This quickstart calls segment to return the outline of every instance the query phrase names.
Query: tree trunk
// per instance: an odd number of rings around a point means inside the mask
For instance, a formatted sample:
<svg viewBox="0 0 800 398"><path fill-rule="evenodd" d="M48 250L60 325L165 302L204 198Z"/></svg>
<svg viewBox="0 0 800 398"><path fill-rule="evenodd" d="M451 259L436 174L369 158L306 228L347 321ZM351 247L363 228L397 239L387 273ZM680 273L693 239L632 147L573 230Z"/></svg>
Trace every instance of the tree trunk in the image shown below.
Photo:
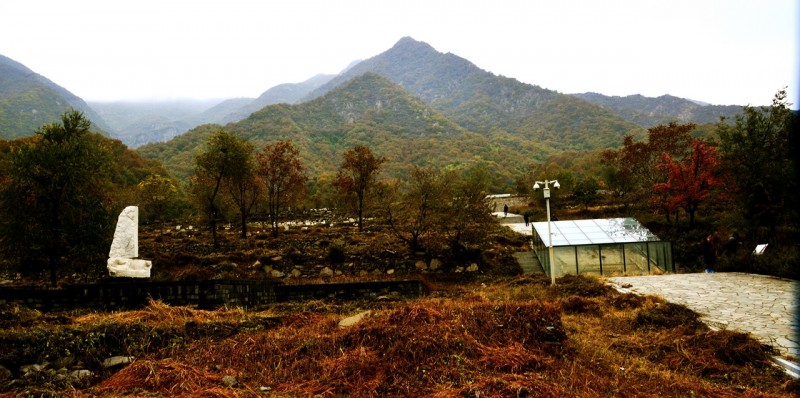
<svg viewBox="0 0 800 398"><path fill-rule="evenodd" d="M364 196L361 192L358 196L358 231L362 233L363 227L363 202Z"/></svg>
<svg viewBox="0 0 800 398"><path fill-rule="evenodd" d="M242 224L241 229L241 233L240 237L242 238L246 238L247 236L247 214L243 209L240 211L241 215L241 220Z"/></svg>

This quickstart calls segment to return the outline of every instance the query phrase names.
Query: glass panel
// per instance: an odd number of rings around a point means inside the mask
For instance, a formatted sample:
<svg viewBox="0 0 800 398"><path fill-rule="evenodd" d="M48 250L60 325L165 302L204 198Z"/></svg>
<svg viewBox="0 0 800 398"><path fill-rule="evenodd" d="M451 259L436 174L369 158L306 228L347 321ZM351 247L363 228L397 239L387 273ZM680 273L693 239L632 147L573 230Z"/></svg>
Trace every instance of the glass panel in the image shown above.
<svg viewBox="0 0 800 398"><path fill-rule="evenodd" d="M555 274L557 278L568 274L574 275L576 271L575 258L575 250L573 246L569 246L565 247L554 247L555 267Z"/></svg>
<svg viewBox="0 0 800 398"><path fill-rule="evenodd" d="M592 273L593 274L600 274L600 267L599 246L595 245L588 245L584 246L576 246L580 274Z"/></svg>
<svg viewBox="0 0 800 398"><path fill-rule="evenodd" d="M644 274L649 274L647 262L648 255L647 254L647 243L629 243L623 245L625 252L626 272L631 275Z"/></svg>
<svg viewBox="0 0 800 398"><path fill-rule="evenodd" d="M624 273L624 268L623 245L604 245L600 247L601 253L603 275L620 275Z"/></svg>

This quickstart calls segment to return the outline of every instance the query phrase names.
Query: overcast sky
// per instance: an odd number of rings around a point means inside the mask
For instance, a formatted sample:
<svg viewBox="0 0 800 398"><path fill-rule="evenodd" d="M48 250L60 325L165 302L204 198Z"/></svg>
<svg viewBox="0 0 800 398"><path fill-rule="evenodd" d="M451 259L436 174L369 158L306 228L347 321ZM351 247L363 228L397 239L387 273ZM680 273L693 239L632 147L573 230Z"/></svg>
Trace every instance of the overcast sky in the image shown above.
<svg viewBox="0 0 800 398"><path fill-rule="evenodd" d="M372 57L390 48L404 35L429 44L441 52L451 52L487 71L564 93L597 92L608 95L640 94L653 97L668 94L715 104L768 105L776 92L787 85L793 110L798 108L798 0L526 0L516 1L492 0L389 0L0 0L0 53L19 62L88 101L152 99L256 97L276 84L301 82L319 73L337 74L352 61Z"/></svg>

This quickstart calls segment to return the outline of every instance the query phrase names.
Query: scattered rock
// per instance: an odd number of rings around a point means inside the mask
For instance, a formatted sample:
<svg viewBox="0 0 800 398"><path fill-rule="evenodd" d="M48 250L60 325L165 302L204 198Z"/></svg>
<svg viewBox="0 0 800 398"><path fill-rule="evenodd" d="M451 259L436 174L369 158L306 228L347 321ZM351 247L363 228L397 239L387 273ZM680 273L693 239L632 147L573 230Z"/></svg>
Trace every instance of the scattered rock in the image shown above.
<svg viewBox="0 0 800 398"><path fill-rule="evenodd" d="M395 273L395 269L390 269L388 270L387 270L386 274L389 275L393 275Z"/></svg>
<svg viewBox="0 0 800 398"><path fill-rule="evenodd" d="M478 265L475 263L471 263L466 269L467 272L477 272L479 269Z"/></svg>
<svg viewBox="0 0 800 398"><path fill-rule="evenodd" d="M334 275L334 274L333 270L328 267L325 267L320 271L319 276L322 277L330 277Z"/></svg>
<svg viewBox="0 0 800 398"><path fill-rule="evenodd" d="M7 381L12 379L13 376L11 372L6 368L1 365L0 366L0 383L3 383Z"/></svg>
<svg viewBox="0 0 800 398"><path fill-rule="evenodd" d="M38 373L45 369L48 365L48 364L44 363L46 364L32 364L22 365L20 368L20 374L24 376L27 376L36 373Z"/></svg>
<svg viewBox="0 0 800 398"><path fill-rule="evenodd" d="M423 271L429 268L425 261L421 260L417 260L415 264L416 269Z"/></svg>
<svg viewBox="0 0 800 398"><path fill-rule="evenodd" d="M270 276L273 278L283 278L285 275L286 274L278 270L274 270L274 269L270 271Z"/></svg>
<svg viewBox="0 0 800 398"><path fill-rule="evenodd" d="M350 327L358 323L365 317L371 315L371 311L365 311L360 313L353 316L342 319L338 324L338 328L345 328Z"/></svg>
<svg viewBox="0 0 800 398"><path fill-rule="evenodd" d="M105 359L102 363L102 367L106 369L129 364L135 359L131 356L115 356Z"/></svg>
<svg viewBox="0 0 800 398"><path fill-rule="evenodd" d="M438 259L432 259L429 266L430 270L434 271L439 269L442 265L442 262Z"/></svg>
<svg viewBox="0 0 800 398"><path fill-rule="evenodd" d="M303 274L301 270L296 268L291 271L291 277L299 278L303 276Z"/></svg>
<svg viewBox="0 0 800 398"><path fill-rule="evenodd" d="M84 369L79 369L81 370L76 370L70 373L70 378L77 381L88 378L92 377L94 375L91 371Z"/></svg>
<svg viewBox="0 0 800 398"><path fill-rule="evenodd" d="M222 381L223 385L224 385L229 388L234 387L237 383L237 381L235 377L228 375L227 375L223 377Z"/></svg>
<svg viewBox="0 0 800 398"><path fill-rule="evenodd" d="M383 295L377 296L374 301L383 302L390 301L394 301L398 300L401 296L402 295L398 292L393 291Z"/></svg>

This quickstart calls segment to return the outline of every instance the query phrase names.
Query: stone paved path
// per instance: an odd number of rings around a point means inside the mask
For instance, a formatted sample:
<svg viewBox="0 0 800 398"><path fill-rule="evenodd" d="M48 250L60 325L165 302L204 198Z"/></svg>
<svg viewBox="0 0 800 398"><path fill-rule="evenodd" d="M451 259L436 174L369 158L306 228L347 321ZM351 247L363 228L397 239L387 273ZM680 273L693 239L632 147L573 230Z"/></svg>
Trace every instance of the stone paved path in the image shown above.
<svg viewBox="0 0 800 398"><path fill-rule="evenodd" d="M713 327L748 332L760 341L774 347L780 351L781 356L793 358L794 363L800 356L800 323L798 299L800 295L800 282L760 275L737 273L693 273L624 277L608 277L608 281L616 287L639 294L654 295L659 296L670 302L684 305L700 314L704 322Z"/></svg>

